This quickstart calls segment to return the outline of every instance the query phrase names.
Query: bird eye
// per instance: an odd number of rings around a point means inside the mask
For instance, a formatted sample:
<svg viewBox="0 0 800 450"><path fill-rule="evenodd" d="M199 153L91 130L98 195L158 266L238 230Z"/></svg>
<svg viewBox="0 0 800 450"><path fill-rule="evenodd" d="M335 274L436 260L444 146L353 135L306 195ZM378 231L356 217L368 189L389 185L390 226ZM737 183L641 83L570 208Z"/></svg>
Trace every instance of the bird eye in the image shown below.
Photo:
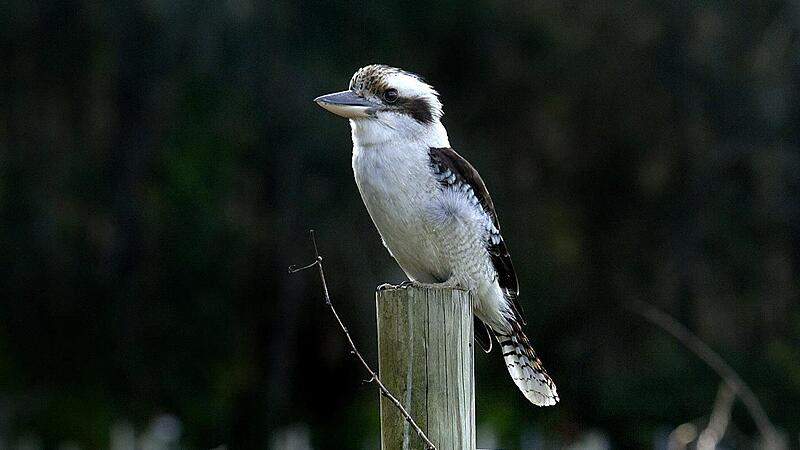
<svg viewBox="0 0 800 450"><path fill-rule="evenodd" d="M386 90L383 95L384 100L388 103L393 103L398 99L399 95L396 89L392 88L387 90Z"/></svg>

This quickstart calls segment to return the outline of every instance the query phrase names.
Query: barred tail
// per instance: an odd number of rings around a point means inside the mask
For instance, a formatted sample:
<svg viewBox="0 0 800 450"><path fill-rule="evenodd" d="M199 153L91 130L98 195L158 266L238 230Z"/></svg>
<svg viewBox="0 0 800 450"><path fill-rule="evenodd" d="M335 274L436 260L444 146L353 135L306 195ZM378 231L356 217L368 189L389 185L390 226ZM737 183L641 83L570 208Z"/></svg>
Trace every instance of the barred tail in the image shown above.
<svg viewBox="0 0 800 450"><path fill-rule="evenodd" d="M497 339L500 344L508 371L515 383L529 401L538 406L548 406L556 404L559 400L555 384L545 370L540 359L536 355L527 337L524 333L519 322L511 320L512 332L510 336L495 331Z"/></svg>

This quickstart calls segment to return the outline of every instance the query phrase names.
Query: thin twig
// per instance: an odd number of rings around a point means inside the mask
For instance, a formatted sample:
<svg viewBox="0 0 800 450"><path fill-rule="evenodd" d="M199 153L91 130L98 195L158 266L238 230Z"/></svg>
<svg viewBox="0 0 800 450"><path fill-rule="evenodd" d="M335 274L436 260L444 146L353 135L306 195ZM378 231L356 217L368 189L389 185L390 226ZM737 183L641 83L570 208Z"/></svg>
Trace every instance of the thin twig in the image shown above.
<svg viewBox="0 0 800 450"><path fill-rule="evenodd" d="M325 277L322 263L323 259L319 253L315 237L313 228L310 232L310 237L314 247L316 258L314 262L303 266L293 265L289 267L289 273L296 273L314 267L318 267L320 277L326 302L346 337L353 353L358 359L371 377L366 382L374 382L379 388L380 392L396 406L404 418L416 432L426 445L426 450L437 450L435 445L431 442L424 432L411 416L401 403L386 387L375 372L364 359L358 350L347 328L344 324L333 305L329 293Z"/></svg>
<svg viewBox="0 0 800 450"><path fill-rule="evenodd" d="M719 375L742 401L753 419L764 440L764 448L772 450L786 448L782 438L769 419L758 398L732 367L725 362L723 358L692 332L674 318L654 306L639 300L633 300L627 303L627 308L637 314L666 331L702 360Z"/></svg>
<svg viewBox="0 0 800 450"><path fill-rule="evenodd" d="M732 408L736 395L727 382L723 381L719 386L716 399L706 427L699 435L696 446L696 450L715 450L725 434L730 421Z"/></svg>

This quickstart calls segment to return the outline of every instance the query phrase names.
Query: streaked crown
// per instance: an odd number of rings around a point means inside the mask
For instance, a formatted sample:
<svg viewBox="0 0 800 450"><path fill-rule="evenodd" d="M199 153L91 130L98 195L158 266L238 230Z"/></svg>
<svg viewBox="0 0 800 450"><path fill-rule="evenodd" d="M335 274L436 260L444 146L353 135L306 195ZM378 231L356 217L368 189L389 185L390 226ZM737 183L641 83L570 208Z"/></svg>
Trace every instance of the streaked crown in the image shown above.
<svg viewBox="0 0 800 450"><path fill-rule="evenodd" d="M418 75L401 69L379 64L365 66L357 70L351 79L349 88L358 95L383 105L382 110L400 113L409 115L421 123L432 123L443 116L442 105L438 98L438 93Z"/></svg>

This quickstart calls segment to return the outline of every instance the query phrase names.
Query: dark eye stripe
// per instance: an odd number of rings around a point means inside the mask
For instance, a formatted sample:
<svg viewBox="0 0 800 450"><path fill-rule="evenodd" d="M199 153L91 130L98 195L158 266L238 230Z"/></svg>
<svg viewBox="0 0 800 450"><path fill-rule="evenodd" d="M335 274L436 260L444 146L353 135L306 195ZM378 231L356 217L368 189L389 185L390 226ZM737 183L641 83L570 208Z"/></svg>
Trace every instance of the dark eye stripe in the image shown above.
<svg viewBox="0 0 800 450"><path fill-rule="evenodd" d="M417 121L421 123L433 123L433 115L431 110L431 106L427 100L421 97L416 97L402 100L401 108Z"/></svg>

